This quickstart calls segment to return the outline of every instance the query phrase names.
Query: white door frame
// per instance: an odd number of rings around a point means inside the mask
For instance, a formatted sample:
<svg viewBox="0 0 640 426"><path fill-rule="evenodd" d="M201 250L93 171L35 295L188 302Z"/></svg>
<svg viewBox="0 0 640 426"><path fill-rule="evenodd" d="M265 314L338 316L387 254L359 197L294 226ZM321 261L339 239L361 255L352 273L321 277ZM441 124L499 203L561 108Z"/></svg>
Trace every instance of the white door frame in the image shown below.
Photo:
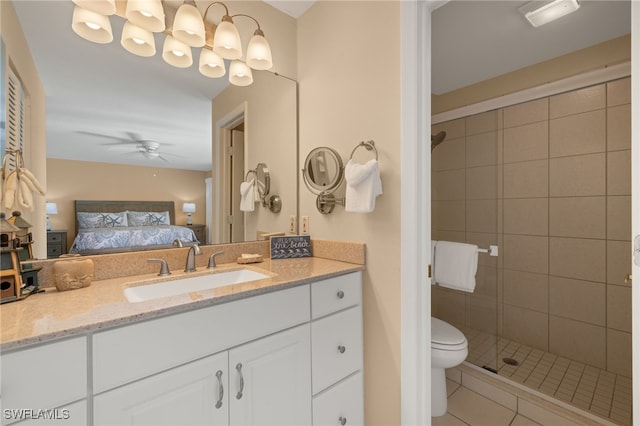
<svg viewBox="0 0 640 426"><path fill-rule="evenodd" d="M425 344L430 341L430 321L430 293L427 280L427 270L431 247L426 245L430 238L430 150L425 148L431 119L430 100L431 69L430 65L431 47L431 12L447 1L414 0L401 3L401 15L402 134L401 157L402 162L401 241L401 381L401 421L403 425L430 425L430 345ZM632 55L632 236L640 235L640 54ZM640 423L640 316L640 289L637 284L632 286L632 302L633 400L634 424ZM640 52L640 2L631 1L632 52ZM633 264L632 273L636 282L640 281L640 266Z"/></svg>
<svg viewBox="0 0 640 426"><path fill-rule="evenodd" d="M633 54L640 51L640 3L632 0L631 13L632 42L631 46L632 56L631 60L632 66L632 88L631 92L632 112L632 220L632 236L640 236L640 54ZM633 417L632 425L640 423L640 287L640 266L632 263L632 274L635 279L632 286L632 349Z"/></svg>

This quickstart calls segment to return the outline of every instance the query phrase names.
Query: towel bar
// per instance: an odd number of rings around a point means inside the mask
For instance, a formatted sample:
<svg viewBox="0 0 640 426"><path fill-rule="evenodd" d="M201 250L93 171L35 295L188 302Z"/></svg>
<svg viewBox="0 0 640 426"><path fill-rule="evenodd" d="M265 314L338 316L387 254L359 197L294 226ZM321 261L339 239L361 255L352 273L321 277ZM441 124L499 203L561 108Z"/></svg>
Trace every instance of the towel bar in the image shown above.
<svg viewBox="0 0 640 426"><path fill-rule="evenodd" d="M479 248L478 251L480 253L487 253L491 256L493 257L497 257L499 252L498 247L497 245L490 245L489 249L485 249Z"/></svg>

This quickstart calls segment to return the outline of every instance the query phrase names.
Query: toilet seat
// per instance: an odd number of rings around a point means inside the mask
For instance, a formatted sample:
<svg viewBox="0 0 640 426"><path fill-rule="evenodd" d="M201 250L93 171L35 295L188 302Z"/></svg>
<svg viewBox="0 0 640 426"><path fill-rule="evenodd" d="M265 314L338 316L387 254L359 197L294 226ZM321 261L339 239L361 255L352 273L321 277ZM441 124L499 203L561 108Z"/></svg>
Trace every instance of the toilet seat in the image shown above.
<svg viewBox="0 0 640 426"><path fill-rule="evenodd" d="M431 348L446 351L457 351L467 349L467 341L463 333L453 326L437 318L431 317Z"/></svg>

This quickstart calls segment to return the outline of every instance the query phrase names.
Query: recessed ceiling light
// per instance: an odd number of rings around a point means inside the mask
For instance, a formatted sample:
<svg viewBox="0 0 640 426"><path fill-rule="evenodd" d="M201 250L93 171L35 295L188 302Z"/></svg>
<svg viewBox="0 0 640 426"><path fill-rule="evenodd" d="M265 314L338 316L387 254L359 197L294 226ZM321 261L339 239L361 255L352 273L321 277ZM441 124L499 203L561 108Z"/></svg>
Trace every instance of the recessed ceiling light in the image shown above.
<svg viewBox="0 0 640 426"><path fill-rule="evenodd" d="M538 27L562 17L577 10L580 6L579 0L549 0L547 1L532 1L519 8L519 10L530 23L534 27Z"/></svg>

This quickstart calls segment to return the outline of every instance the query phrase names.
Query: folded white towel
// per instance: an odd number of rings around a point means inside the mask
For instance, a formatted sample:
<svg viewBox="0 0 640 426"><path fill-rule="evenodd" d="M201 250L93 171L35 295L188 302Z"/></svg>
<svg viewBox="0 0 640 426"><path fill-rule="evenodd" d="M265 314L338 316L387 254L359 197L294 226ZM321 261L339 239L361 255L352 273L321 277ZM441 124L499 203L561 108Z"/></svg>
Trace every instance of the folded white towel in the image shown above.
<svg viewBox="0 0 640 426"><path fill-rule="evenodd" d="M376 197L382 193L382 185L380 175L379 164L377 160L373 159L364 164L356 163L351 160L348 161L345 167L346 192L345 197L345 211L366 213L374 210Z"/></svg>
<svg viewBox="0 0 640 426"><path fill-rule="evenodd" d="M473 293L476 284L475 277L477 271L478 255L478 248L476 245L446 241L437 241L435 248L435 280L441 286Z"/></svg>
<svg viewBox="0 0 640 426"><path fill-rule="evenodd" d="M240 185L240 210L245 212L249 212L254 211L255 203L255 181L256 180L252 179L248 182L242 182Z"/></svg>

